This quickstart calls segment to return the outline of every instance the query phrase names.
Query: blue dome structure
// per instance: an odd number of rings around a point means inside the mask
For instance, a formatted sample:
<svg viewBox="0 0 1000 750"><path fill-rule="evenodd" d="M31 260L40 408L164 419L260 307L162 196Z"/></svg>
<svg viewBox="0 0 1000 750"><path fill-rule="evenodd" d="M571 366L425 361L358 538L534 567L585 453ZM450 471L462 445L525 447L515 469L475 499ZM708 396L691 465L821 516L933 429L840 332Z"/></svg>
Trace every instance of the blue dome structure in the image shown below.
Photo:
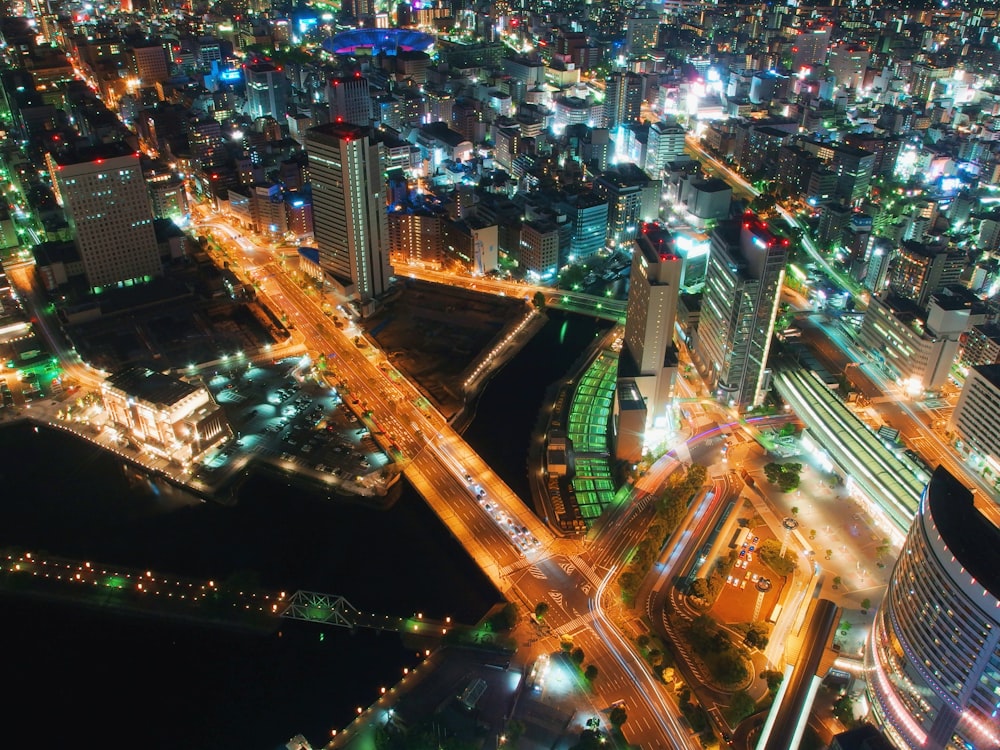
<svg viewBox="0 0 1000 750"><path fill-rule="evenodd" d="M333 54L355 54L359 50L369 50L371 55L381 54L394 55L399 51L426 51L433 45L435 38L430 34L410 29L395 28L387 29L362 28L341 32L323 41L323 48Z"/></svg>

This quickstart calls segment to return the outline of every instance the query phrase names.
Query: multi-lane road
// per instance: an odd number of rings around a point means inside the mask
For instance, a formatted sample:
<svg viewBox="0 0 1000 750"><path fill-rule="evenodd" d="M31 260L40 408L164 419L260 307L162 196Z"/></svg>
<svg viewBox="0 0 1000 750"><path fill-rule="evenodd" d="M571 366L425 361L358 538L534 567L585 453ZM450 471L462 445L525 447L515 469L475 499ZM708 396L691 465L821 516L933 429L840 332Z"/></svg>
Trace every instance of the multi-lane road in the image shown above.
<svg viewBox="0 0 1000 750"><path fill-rule="evenodd" d="M338 328L325 313L320 301L282 273L274 272L262 279L262 289L278 304L314 352L325 353L332 382L346 391L345 399L360 411L364 411L399 449L405 475L499 590L531 610L539 602L550 604L545 624L554 635L570 635L600 672L596 690L604 703L625 700L630 718L624 730L630 743L648 750L699 746L694 737L678 720L679 711L665 687L652 673L630 641L620 634L603 608L618 594L608 591L621 563L642 536L651 511L648 502L627 503L609 519L598 538L588 548L575 541L557 539L433 408L416 406L425 402L416 388L390 370L382 354L369 344L359 349L350 326ZM639 498L650 497L677 462L672 462L645 476L634 491ZM237 238L257 266L276 270L266 262L266 247L248 247L249 239ZM216 230L228 232L215 221L211 223ZM522 544L526 537L534 541L525 549Z"/></svg>

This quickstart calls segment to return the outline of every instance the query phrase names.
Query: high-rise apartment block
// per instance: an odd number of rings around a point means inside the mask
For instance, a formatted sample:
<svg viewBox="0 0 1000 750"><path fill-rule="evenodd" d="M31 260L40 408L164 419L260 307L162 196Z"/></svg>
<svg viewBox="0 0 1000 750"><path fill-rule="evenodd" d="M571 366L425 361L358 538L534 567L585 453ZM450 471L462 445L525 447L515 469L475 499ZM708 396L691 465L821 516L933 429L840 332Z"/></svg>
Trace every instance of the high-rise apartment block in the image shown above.
<svg viewBox="0 0 1000 750"><path fill-rule="evenodd" d="M711 233L711 248L695 350L703 376L720 401L741 410L762 404L766 390L767 363L787 257L788 241L775 236L762 221L748 214L740 221L721 222Z"/></svg>
<svg viewBox="0 0 1000 750"><path fill-rule="evenodd" d="M606 127L613 129L619 124L632 122L638 120L640 115L643 93L643 79L641 75L631 72L614 72L606 79L605 88L604 111Z"/></svg>
<svg viewBox="0 0 1000 750"><path fill-rule="evenodd" d="M440 214L420 209L406 210L392 211L388 216L388 225L390 241L391 255L394 265L402 265L411 264L418 267L440 270L444 263L444 230L445 218Z"/></svg>
<svg viewBox="0 0 1000 750"><path fill-rule="evenodd" d="M89 286L94 290L145 282L163 273L154 229L150 200L138 156L119 144L112 144L98 149L84 157L58 157L55 176L75 243L83 263Z"/></svg>
<svg viewBox="0 0 1000 750"><path fill-rule="evenodd" d="M653 221L658 217L661 185L661 179L651 179L642 169L631 163L624 163L608 169L594 181L594 193L601 199L607 202L609 207L608 214L607 241L609 247L628 247L635 238L641 223Z"/></svg>
<svg viewBox="0 0 1000 750"><path fill-rule="evenodd" d="M962 273L968 264L966 253L942 247L928 246L918 242L904 240L893 254L889 270L889 286L897 295L913 301L921 308L925 307L931 296L949 286L959 285Z"/></svg>
<svg viewBox="0 0 1000 750"><path fill-rule="evenodd" d="M374 139L371 128L341 123L329 123L308 130L306 142L312 187L314 235L319 249L320 264L327 277L344 293L358 300L364 315L373 310L372 302L386 290L391 270L389 263L389 243L384 178L385 161L382 144Z"/></svg>

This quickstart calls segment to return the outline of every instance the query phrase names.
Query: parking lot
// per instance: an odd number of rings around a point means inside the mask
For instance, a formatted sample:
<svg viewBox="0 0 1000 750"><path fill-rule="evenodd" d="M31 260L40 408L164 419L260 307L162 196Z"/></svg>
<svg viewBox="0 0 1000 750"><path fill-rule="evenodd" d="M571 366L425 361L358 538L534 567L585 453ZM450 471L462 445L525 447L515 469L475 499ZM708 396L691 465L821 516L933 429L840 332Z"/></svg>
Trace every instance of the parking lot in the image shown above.
<svg viewBox="0 0 1000 750"><path fill-rule="evenodd" d="M195 475L210 483L216 474L228 473L255 458L283 469L310 476L332 486L351 485L374 486L384 481L390 460L373 439L369 431L335 390L313 378L307 360L292 358L267 366L240 366L206 375L204 379L213 395L226 412L234 434L233 438L210 453Z"/></svg>
<svg viewBox="0 0 1000 750"><path fill-rule="evenodd" d="M753 528L741 528L735 549L735 563L727 575L725 585L713 605L711 614L721 622L727 624L751 621L756 610L758 620L768 620L780 598L784 580L758 558L759 544L774 536L765 525Z"/></svg>

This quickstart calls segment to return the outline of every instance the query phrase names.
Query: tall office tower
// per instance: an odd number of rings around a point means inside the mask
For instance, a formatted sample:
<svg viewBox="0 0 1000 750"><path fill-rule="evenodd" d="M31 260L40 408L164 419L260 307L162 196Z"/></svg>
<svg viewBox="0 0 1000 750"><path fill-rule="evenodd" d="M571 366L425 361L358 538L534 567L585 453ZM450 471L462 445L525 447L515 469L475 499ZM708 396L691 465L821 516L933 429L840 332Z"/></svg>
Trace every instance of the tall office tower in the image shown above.
<svg viewBox="0 0 1000 750"><path fill-rule="evenodd" d="M683 263L682 258L675 252L673 236L659 224L644 224L633 245L623 351L619 361L619 375L635 381L647 405L647 429L663 419L672 391L677 362L673 339Z"/></svg>
<svg viewBox="0 0 1000 750"><path fill-rule="evenodd" d="M791 39L792 67L792 72L797 74L802 68L809 68L825 62L832 30L831 26L820 25L804 27Z"/></svg>
<svg viewBox="0 0 1000 750"><path fill-rule="evenodd" d="M330 121L334 123L344 123L367 127L371 125L372 115L372 100L367 79L357 73L353 76L330 79L327 85L327 95Z"/></svg>
<svg viewBox="0 0 1000 750"><path fill-rule="evenodd" d="M977 502L972 492L941 466L933 472L893 571L885 597L874 620L865 656L869 703L890 742L902 750L940 750L956 748L995 748L1000 746L1000 730L996 717L1000 693L1000 535L995 504L987 497Z"/></svg>
<svg viewBox="0 0 1000 750"><path fill-rule="evenodd" d="M830 168L837 176L836 194L844 199L849 205L856 206L866 197L870 186L876 160L876 154L868 151L847 146L841 146L834 149Z"/></svg>
<svg viewBox="0 0 1000 750"><path fill-rule="evenodd" d="M146 185L137 154L132 153L121 144L110 144L98 148L84 158L72 157L57 158L56 180L63 198L67 219L83 264L89 287L94 290L145 282L163 273L153 225L153 217Z"/></svg>
<svg viewBox="0 0 1000 750"><path fill-rule="evenodd" d="M288 106L287 102L289 83L282 69L267 62L244 67L247 98L247 111L249 116L254 119L261 117L273 117L280 123L285 123Z"/></svg>
<svg viewBox="0 0 1000 750"><path fill-rule="evenodd" d="M507 171L511 173L513 160L521 153L522 145L521 128L516 122L507 118L498 118L493 127L493 139L495 146L496 161Z"/></svg>
<svg viewBox="0 0 1000 750"><path fill-rule="evenodd" d="M765 393L767 363L787 257L787 241L775 237L763 222L748 214L740 221L721 222L711 233L711 248L695 350L706 381L719 400L742 411L762 403Z"/></svg>
<svg viewBox="0 0 1000 750"><path fill-rule="evenodd" d="M384 182L385 160L383 143L374 140L371 128L342 123L330 123L307 130L306 144L312 188L314 235L318 246L321 266L327 276L345 294L359 300L363 316L372 310L371 302L387 289L391 269L389 263L389 243Z"/></svg>
<svg viewBox="0 0 1000 750"><path fill-rule="evenodd" d="M606 86L604 108L604 112L607 128L614 129L619 123L628 123L638 120L640 116L643 91L643 77L637 73L629 72L614 72L606 80Z"/></svg>
<svg viewBox="0 0 1000 750"><path fill-rule="evenodd" d="M690 159L685 152L685 129L675 122L662 121L654 123L649 127L645 162L644 168L648 175L659 178L665 164L674 161L686 161Z"/></svg>

